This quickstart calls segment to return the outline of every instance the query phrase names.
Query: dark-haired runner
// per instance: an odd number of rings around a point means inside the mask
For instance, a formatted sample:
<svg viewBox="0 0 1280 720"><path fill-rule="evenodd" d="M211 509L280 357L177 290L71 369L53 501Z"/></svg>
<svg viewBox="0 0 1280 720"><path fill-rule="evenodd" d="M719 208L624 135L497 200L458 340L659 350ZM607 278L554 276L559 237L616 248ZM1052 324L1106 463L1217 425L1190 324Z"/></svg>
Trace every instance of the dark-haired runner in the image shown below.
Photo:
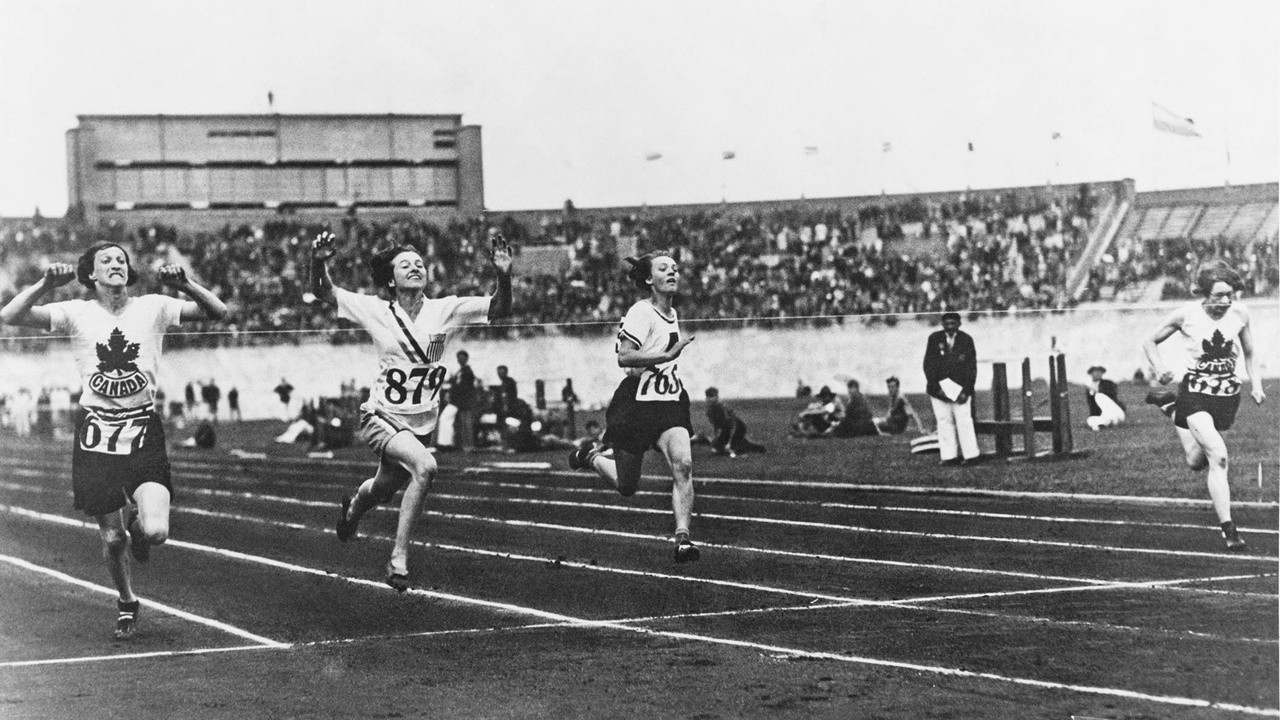
<svg viewBox="0 0 1280 720"><path fill-rule="evenodd" d="M380 503L389 502L403 488L396 537L386 572L386 583L401 593L409 587L407 556L412 527L425 506L426 496L438 469L429 448L439 413L439 394L448 372L441 362L449 335L461 325L484 323L511 315L511 249L498 234L492 238L492 263L497 272L497 289L494 296L426 298L427 274L420 252L407 244L376 253L370 262L374 284L388 293L390 300L351 292L334 286L325 262L335 254L333 234L325 232L313 241L312 290L319 300L337 303L339 316L358 322L370 335L378 352L379 366L368 402L361 406L360 435L381 458L375 476L364 481L353 496L343 497L336 533L343 543L355 537L361 516Z"/></svg>
<svg viewBox="0 0 1280 720"><path fill-rule="evenodd" d="M172 486L163 426L154 409L162 337L168 327L193 319L222 319L228 308L211 292L186 276L180 267L166 265L157 272L162 283L190 295L192 302L154 293L132 297L128 287L138 282L127 253L119 244L102 243L82 253L77 266L59 262L48 267L43 278L22 291L0 311L0 322L68 334L82 383L81 404L85 412L76 429L72 453L72 473L75 507L96 519L108 569L118 593L115 638L130 639L136 631L140 605L132 586L126 547L138 562L148 561L151 547L167 540ZM91 291L90 299L35 305L43 296L74 278Z"/></svg>
<svg viewBox="0 0 1280 720"><path fill-rule="evenodd" d="M616 345L617 361L627 374L614 393L607 410L604 446L584 445L570 454L569 463L572 469L592 468L624 497L634 495L640 481L643 455L650 448L659 450L668 463L673 477L672 504L675 518L674 555L676 563L698 560L701 552L689 539L694 498L689 397L677 373L676 361L694 336L681 336L676 309L671 305L680 285L678 262L668 254L655 253L627 260L631 265L628 276L638 289L649 291L649 296L633 304L621 322ZM606 447L614 450L612 459L601 454Z"/></svg>
<svg viewBox="0 0 1280 720"><path fill-rule="evenodd" d="M1182 444L1187 465L1194 471L1205 470L1208 489L1228 550L1239 551L1245 547L1231 516L1228 451L1222 434L1233 424L1240 400L1241 381L1237 375L1237 341L1249 376L1253 401L1260 404L1265 400L1247 312L1242 306L1233 304L1236 292L1243 286L1239 276L1222 262L1213 262L1202 268L1197 275L1195 286L1203 301L1187 303L1169 315L1143 345L1147 359L1161 384L1171 383L1176 376L1167 367L1157 346L1176 333L1181 334L1187 350L1188 364L1175 396L1171 393L1152 393L1147 402L1163 407L1173 418L1178 436Z"/></svg>

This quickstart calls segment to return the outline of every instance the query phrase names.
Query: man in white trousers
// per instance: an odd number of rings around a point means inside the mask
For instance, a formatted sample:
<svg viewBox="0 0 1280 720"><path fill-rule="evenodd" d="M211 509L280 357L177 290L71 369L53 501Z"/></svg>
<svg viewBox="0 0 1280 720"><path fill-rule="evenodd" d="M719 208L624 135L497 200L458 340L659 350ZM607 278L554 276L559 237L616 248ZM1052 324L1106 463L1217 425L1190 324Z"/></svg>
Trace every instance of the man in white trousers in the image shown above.
<svg viewBox="0 0 1280 720"><path fill-rule="evenodd" d="M950 312L941 315L942 329L929 336L923 363L927 384L926 391L930 398L937 424L939 450L942 464L946 465L957 464L966 465L977 460L980 453L973 421L971 404L977 372L976 352L972 336L960 331L961 319L958 313Z"/></svg>

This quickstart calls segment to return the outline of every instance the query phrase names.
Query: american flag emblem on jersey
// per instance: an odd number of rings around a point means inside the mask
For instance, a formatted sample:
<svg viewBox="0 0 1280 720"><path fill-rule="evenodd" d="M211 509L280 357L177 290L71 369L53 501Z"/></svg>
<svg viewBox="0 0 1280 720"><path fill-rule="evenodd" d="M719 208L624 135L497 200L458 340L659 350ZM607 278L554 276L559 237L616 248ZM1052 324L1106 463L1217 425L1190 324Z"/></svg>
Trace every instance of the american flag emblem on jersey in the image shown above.
<svg viewBox="0 0 1280 720"><path fill-rule="evenodd" d="M442 357L446 338L446 334L434 334L430 336L430 340L425 349L426 359L428 363L437 363Z"/></svg>

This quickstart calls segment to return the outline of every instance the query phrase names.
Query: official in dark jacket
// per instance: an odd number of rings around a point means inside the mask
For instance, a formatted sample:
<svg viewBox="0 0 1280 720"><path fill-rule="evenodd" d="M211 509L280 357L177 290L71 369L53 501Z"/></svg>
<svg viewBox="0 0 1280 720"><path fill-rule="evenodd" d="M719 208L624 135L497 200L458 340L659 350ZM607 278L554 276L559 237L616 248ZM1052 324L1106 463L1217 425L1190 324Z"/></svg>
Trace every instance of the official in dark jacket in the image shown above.
<svg viewBox="0 0 1280 720"><path fill-rule="evenodd" d="M942 316L942 330L933 333L929 336L923 361L923 369L927 380L926 391L930 398L937 424L940 455L943 464L967 463L977 458L980 453L973 421L971 404L977 372L976 350L972 337L960 329L961 319L958 313L950 312Z"/></svg>

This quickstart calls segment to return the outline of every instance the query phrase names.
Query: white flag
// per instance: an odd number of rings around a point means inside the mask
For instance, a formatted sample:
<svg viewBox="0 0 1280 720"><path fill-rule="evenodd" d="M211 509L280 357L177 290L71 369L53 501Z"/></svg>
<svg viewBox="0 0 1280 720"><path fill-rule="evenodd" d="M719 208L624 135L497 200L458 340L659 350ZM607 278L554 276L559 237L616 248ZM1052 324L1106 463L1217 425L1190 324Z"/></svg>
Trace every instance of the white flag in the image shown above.
<svg viewBox="0 0 1280 720"><path fill-rule="evenodd" d="M1200 137L1191 118L1180 117L1159 104L1152 102L1153 124L1156 129L1173 134L1190 137Z"/></svg>

